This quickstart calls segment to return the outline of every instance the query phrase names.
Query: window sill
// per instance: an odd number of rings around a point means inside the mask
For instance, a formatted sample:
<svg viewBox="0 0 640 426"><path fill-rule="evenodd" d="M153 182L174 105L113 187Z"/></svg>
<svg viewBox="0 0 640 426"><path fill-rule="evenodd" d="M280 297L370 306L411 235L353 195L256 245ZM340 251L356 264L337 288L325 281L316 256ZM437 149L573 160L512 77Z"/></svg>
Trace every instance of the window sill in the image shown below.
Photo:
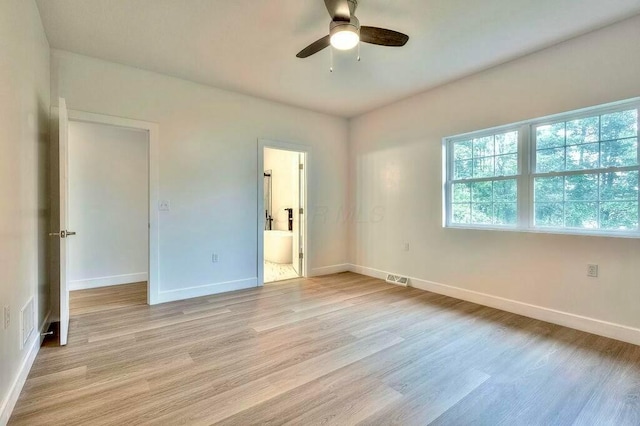
<svg viewBox="0 0 640 426"><path fill-rule="evenodd" d="M443 228L448 229L485 231L518 232L540 234L571 235L572 236L599 237L636 239L640 239L640 232L626 232L604 231L586 231L575 229L541 228L527 228L492 226L472 225L447 225Z"/></svg>

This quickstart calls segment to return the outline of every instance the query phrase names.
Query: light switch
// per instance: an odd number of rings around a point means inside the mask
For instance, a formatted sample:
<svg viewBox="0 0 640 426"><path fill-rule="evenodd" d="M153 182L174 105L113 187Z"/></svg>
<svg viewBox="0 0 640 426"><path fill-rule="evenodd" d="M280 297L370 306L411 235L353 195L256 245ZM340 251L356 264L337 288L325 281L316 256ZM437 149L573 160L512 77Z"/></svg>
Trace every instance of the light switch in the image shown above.
<svg viewBox="0 0 640 426"><path fill-rule="evenodd" d="M169 211L170 209L170 201L168 200L161 200L159 203L159 210L162 211Z"/></svg>

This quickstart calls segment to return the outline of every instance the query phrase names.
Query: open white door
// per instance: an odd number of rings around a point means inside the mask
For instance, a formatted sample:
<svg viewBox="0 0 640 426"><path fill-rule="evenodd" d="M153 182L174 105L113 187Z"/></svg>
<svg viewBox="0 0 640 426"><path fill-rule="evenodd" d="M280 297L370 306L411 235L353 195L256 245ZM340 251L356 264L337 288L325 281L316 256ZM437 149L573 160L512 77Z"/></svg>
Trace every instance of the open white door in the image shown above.
<svg viewBox="0 0 640 426"><path fill-rule="evenodd" d="M69 286L67 272L68 268L68 247L67 238L75 233L67 230L68 226L68 195L69 191L68 182L68 114L65 100L59 97L59 176L60 192L59 196L60 220L60 231L51 234L59 237L60 243L60 345L67 345L69 322Z"/></svg>
<svg viewBox="0 0 640 426"><path fill-rule="evenodd" d="M299 257L299 275L304 277L307 272L304 267L305 263L304 258L307 254L305 251L306 244L305 237L306 233L304 216L306 213L305 209L306 203L306 159L306 154L301 152L299 155L299 179L298 183L299 187L299 197L298 201L299 205L299 211L298 220L299 224L298 229L298 244L300 256Z"/></svg>
<svg viewBox="0 0 640 426"><path fill-rule="evenodd" d="M294 180L293 215L293 256L292 263L294 269L299 276L303 276L304 273L303 268L304 244L304 222L303 218L304 210L304 177L305 173L304 166L304 154L300 152L297 156L297 163Z"/></svg>

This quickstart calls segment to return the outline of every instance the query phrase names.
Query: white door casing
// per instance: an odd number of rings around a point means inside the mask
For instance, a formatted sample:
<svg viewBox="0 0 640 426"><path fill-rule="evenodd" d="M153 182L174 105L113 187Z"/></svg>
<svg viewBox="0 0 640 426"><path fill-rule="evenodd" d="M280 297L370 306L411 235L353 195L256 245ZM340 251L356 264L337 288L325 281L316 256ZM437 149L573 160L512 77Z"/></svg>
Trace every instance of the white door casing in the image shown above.
<svg viewBox="0 0 640 426"><path fill-rule="evenodd" d="M292 251L296 252L297 246L302 253L302 258L299 263L293 263L300 276L307 277L309 272L309 261L310 257L308 235L307 214L309 195L306 188L311 185L310 168L312 152L310 146L299 144L267 139L258 139L257 148L257 188L258 192L257 207L257 286L264 286L264 231L265 227L264 206L264 149L269 148L297 152L303 164L303 169L299 171L300 180L299 191L299 205L305 213L294 212L294 240L297 236L298 242ZM296 218L299 222L297 234L295 227Z"/></svg>

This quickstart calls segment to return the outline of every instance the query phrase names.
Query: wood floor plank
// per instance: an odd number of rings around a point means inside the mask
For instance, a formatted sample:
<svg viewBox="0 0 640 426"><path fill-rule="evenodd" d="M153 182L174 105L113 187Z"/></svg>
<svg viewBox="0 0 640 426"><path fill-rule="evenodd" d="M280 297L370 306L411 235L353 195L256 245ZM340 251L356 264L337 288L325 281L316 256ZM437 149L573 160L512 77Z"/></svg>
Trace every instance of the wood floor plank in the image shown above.
<svg viewBox="0 0 640 426"><path fill-rule="evenodd" d="M225 308L226 309L218 309L211 311L206 311L180 315L169 318L131 325L110 331L106 332L91 332L88 339L89 343L96 342L135 333L156 329L163 328L177 324L194 321L214 316L226 314L231 312L230 310Z"/></svg>
<svg viewBox="0 0 640 426"><path fill-rule="evenodd" d="M382 333L378 335L363 339L276 372L267 376L235 388L211 398L207 398L161 417L157 420L162 422L173 423L185 421L191 424L208 425L225 419L237 413L318 378L389 347L401 342L401 338Z"/></svg>
<svg viewBox="0 0 640 426"><path fill-rule="evenodd" d="M364 420L361 424L372 425L392 424L413 425L424 425L430 423L490 378L488 374L475 370L467 370L462 372L449 371L429 376L424 376L419 386L411 391L403 394L403 398L398 399L395 403L387 407L379 413L375 413Z"/></svg>
<svg viewBox="0 0 640 426"><path fill-rule="evenodd" d="M613 359L607 359L606 363L608 371L606 375L601 374L595 385L591 387L591 395L580 411L573 424L578 425L594 424L613 425L640 424L640 347L621 344L621 353Z"/></svg>
<svg viewBox="0 0 640 426"><path fill-rule="evenodd" d="M337 393L337 397L316 407L283 424L290 426L297 425L350 425L357 424L381 411L402 398L402 394L379 382L367 382L363 380L349 387L341 389Z"/></svg>
<svg viewBox="0 0 640 426"><path fill-rule="evenodd" d="M640 425L640 347L424 291L391 285L380 280L347 272L307 279L295 279L258 288L152 306L146 306L146 283L72 292L69 344L62 348L47 340L37 357L10 420L10 425L221 424L225 425L414 424Z"/></svg>

